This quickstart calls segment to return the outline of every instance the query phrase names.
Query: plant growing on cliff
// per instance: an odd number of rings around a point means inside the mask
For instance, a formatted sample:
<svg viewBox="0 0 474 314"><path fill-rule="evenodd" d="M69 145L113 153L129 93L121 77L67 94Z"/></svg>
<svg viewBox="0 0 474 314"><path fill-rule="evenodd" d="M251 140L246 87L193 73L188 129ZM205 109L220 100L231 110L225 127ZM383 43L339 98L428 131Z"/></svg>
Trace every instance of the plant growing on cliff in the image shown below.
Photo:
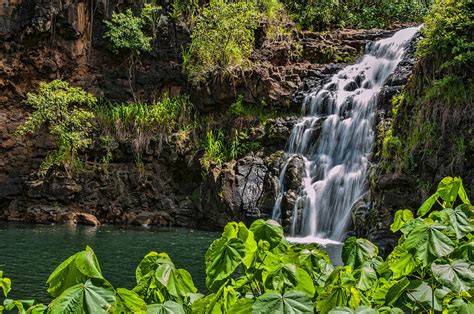
<svg viewBox="0 0 474 314"><path fill-rule="evenodd" d="M70 176L81 167L82 163L78 156L78 152L88 147L91 143L90 133L92 126L93 113L87 109L96 103L96 98L92 95L77 87L72 87L66 82L59 80L55 80L49 83L41 82L37 93L28 93L26 102L29 106L33 107L34 111L28 119L16 129L16 134L21 135L32 134L45 125L48 129L50 134L55 138L57 147L56 151L48 155L41 165L40 170L40 174L44 175L53 165L62 166Z"/></svg>
<svg viewBox="0 0 474 314"><path fill-rule="evenodd" d="M246 64L254 46L254 31L256 27L259 13L254 3L250 1L241 1L229 2L220 0L216 0L205 6L197 17L195 27L191 36L191 43L187 50L183 52L184 65L189 77L192 82L197 83L206 79L208 74L215 71L221 72L230 71L233 67L241 66Z"/></svg>
<svg viewBox="0 0 474 314"><path fill-rule="evenodd" d="M101 103L95 107L96 119L102 131L109 135L113 136L118 143L126 143L130 145L134 154L136 159L140 160L143 153L148 147L151 140L158 140L160 150L163 143L172 132L188 128L188 126L194 123L194 109L187 96L182 96L171 97L165 96L162 100L150 104L146 103L113 103L105 102Z"/></svg>
<svg viewBox="0 0 474 314"><path fill-rule="evenodd" d="M140 54L152 51L151 43L152 37L147 36L142 30L146 23L145 17L153 20L155 11L152 11L151 7L146 7L146 9L141 16L135 16L130 8L124 13L119 13L113 12L111 21L104 21L107 28L104 36L109 42L110 48L114 54L118 54L124 51L128 53L127 64L128 62L128 78L130 91L135 99L135 95L133 86L134 74L134 70L140 59Z"/></svg>

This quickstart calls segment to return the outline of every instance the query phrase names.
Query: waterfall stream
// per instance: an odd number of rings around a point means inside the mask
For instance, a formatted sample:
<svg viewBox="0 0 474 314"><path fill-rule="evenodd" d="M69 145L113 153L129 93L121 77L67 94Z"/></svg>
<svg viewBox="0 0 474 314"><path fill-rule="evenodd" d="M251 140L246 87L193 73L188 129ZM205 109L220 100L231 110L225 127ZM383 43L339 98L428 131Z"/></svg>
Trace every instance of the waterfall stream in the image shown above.
<svg viewBox="0 0 474 314"><path fill-rule="evenodd" d="M420 27L413 27L398 31L393 36L367 45L365 54L357 63L348 66L334 75L321 89L307 94L302 104L303 118L294 126L287 145L287 159L280 175L280 194L276 201L273 215L273 219L281 219L282 213L281 204L286 192L285 177L289 163L295 158L303 158L304 174L298 197L295 203L291 220L290 235L297 242L315 242L326 243L342 241L350 223L351 208L367 190L367 175L368 165L374 140L374 124L376 101L384 83L402 59L406 48Z"/></svg>

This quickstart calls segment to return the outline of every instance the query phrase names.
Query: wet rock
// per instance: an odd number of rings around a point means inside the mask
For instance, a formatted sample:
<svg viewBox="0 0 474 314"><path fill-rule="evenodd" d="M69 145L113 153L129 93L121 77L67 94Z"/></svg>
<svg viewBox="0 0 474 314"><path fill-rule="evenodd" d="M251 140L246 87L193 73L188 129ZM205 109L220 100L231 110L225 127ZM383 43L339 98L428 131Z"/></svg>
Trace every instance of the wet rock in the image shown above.
<svg viewBox="0 0 474 314"><path fill-rule="evenodd" d="M345 84L344 89L346 91L355 91L358 87L359 89L359 86L357 82L353 81L349 82L346 86Z"/></svg>
<svg viewBox="0 0 474 314"><path fill-rule="evenodd" d="M292 157L287 166L287 167L284 179L285 188L288 190L292 190L297 191L301 188L302 181L305 174L305 167L303 157L299 155Z"/></svg>
<svg viewBox="0 0 474 314"><path fill-rule="evenodd" d="M265 124L264 134L265 137L262 142L263 145L271 147L276 150L280 150L284 149L286 145L294 125L298 119L297 117L293 116L294 117L289 117L272 119L268 119Z"/></svg>

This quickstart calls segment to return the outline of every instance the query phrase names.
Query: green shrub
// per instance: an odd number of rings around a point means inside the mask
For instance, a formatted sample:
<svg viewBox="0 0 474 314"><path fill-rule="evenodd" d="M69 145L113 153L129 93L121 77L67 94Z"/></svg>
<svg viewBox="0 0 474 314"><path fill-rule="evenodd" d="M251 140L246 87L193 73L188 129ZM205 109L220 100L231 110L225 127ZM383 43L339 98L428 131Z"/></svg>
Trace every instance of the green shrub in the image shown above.
<svg viewBox="0 0 474 314"><path fill-rule="evenodd" d="M110 134L112 134L119 143L129 143L135 155L139 158L146 149L152 139L157 139L160 144L174 131L185 128L194 122L194 110L187 96L179 96L172 98L166 97L162 100L153 104L143 103L100 103L95 109L98 123L100 128Z"/></svg>
<svg viewBox="0 0 474 314"><path fill-rule="evenodd" d="M400 22L416 22L421 21L423 17L428 11L430 0L382 0L378 1L366 0L311 0L305 1L283 0L290 14L302 28L313 30L322 30L337 27L349 27L362 28L385 27L393 23Z"/></svg>
<svg viewBox="0 0 474 314"><path fill-rule="evenodd" d="M424 21L424 25L422 29L423 39L419 41L417 52L419 58L436 61L435 67L439 67L447 73L450 74L458 72L467 75L471 74L465 67L472 67L472 63L474 59L474 15L473 2L470 0L434 0L434 4L430 13Z"/></svg>
<svg viewBox="0 0 474 314"><path fill-rule="evenodd" d="M206 139L204 143L204 153L200 161L202 166L205 171L209 171L213 165L219 166L226 161L226 155L225 140L223 132L220 130L215 131L209 130L206 135Z"/></svg>
<svg viewBox="0 0 474 314"><path fill-rule="evenodd" d="M27 120L15 131L19 135L24 135L33 133L43 126L47 126L50 134L54 136L56 140L57 150L53 153L48 155L41 165L39 173L43 176L54 165L63 166L67 173L71 175L82 167L82 163L78 155L78 151L85 149L91 144L90 132L92 127L92 121L94 114L86 109L80 107L90 107L96 103L96 98L92 95L84 91L80 88L72 87L66 82L59 80L55 80L49 83L41 82L37 93L28 93L26 103L35 110Z"/></svg>
<svg viewBox="0 0 474 314"><path fill-rule="evenodd" d="M131 290L113 287L103 275L97 257L90 247L71 256L57 267L47 280L48 292L55 298L47 308L48 312L55 313L71 312L80 313L279 313L471 313L473 309L474 268L472 250L474 208L470 202L459 178L446 177L439 183L437 191L420 206L415 216L412 211L405 209L396 212L390 229L401 234L398 244L385 260L379 256L377 246L365 239L349 237L342 247L342 266L333 266L327 253L315 244L291 244L285 239L282 227L276 221L257 219L248 229L244 223L231 222L227 224L221 236L210 245L205 255L206 295L198 294L190 273L177 268L166 253L151 252L145 256L136 269L136 286ZM17 306L26 310L34 302L24 303L8 299L3 303L8 311ZM35 305L39 312L47 310L45 305ZM6 291L3 285L6 296L9 289L8 281Z"/></svg>
<svg viewBox="0 0 474 314"><path fill-rule="evenodd" d="M121 52L128 52L127 64L128 62L128 75L129 87L134 99L136 99L133 86L134 78L134 71L140 57L141 53L152 51L151 43L152 37L147 36L142 29L145 25L147 21L151 23L154 34L156 33L156 24L157 8L147 5L140 16L135 16L130 8L124 13L120 13L112 12L112 21L103 21L106 25L107 29L105 33L104 38L108 40L110 48L115 55Z"/></svg>
<svg viewBox="0 0 474 314"><path fill-rule="evenodd" d="M131 52L135 57L142 53L151 51L151 43L152 37L147 36L142 29L145 25L145 21L144 16L150 16L151 13L140 16L135 16L130 8L124 13L119 13L113 12L111 21L104 21L107 28L104 36L109 42L111 51L117 54L122 51Z"/></svg>
<svg viewBox="0 0 474 314"><path fill-rule="evenodd" d="M254 46L254 31L257 25L259 14L255 5L251 2L244 1L228 2L221 0L215 0L203 8L197 17L195 26L191 35L191 43L187 50L183 52L184 65L189 77L192 82L197 83L206 79L209 73L217 71L219 72L228 71L233 67L242 66L246 64Z"/></svg>

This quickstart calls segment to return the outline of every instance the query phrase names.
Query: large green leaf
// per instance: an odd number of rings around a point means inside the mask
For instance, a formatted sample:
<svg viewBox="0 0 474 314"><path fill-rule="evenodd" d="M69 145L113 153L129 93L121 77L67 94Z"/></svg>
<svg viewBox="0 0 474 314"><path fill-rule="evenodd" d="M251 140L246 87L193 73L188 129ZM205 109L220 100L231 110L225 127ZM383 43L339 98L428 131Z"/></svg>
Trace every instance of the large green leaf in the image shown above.
<svg viewBox="0 0 474 314"><path fill-rule="evenodd" d="M468 261L462 260L455 260L448 264L433 263L431 266L432 272L437 281L443 285L456 292L466 291L474 287L474 265Z"/></svg>
<svg viewBox="0 0 474 314"><path fill-rule="evenodd" d="M284 314L301 313L313 313L313 305L311 301L307 295L302 292L298 291L290 291L283 294L283 295L277 292L268 292L264 294L257 298L257 299L252 307L253 313L280 313Z"/></svg>
<svg viewBox="0 0 474 314"><path fill-rule="evenodd" d="M50 304L50 313L56 313L60 314L65 313L77 313L92 314L107 313L111 308L115 302L116 298L114 289L102 281L102 280L90 279L83 283L78 284L67 289L57 298Z"/></svg>
<svg viewBox="0 0 474 314"><path fill-rule="evenodd" d="M96 256L90 247L86 247L84 251L77 253L70 257L58 266L49 277L47 281L48 291L52 296L57 297L65 290L80 283L85 283L89 278L104 279Z"/></svg>
<svg viewBox="0 0 474 314"><path fill-rule="evenodd" d="M406 237L402 245L408 250L415 250L416 255L422 262L425 267L427 265L438 257L448 256L454 249L454 242L443 232L447 231L447 227L438 223L434 223L430 225L425 223L421 223L416 226Z"/></svg>
<svg viewBox="0 0 474 314"><path fill-rule="evenodd" d="M156 268L155 275L156 279L166 288L168 293L174 297L185 296L189 293L195 293L197 290L194 285L191 275L186 270L182 269L176 269L174 264L169 260L168 261L164 261Z"/></svg>
<svg viewBox="0 0 474 314"><path fill-rule="evenodd" d="M457 239L463 238L465 234L469 233L474 231L473 225L462 209L463 204L455 209L448 208L443 211L447 216L449 220L449 223L453 228L456 234Z"/></svg>
<svg viewBox="0 0 474 314"><path fill-rule="evenodd" d="M269 220L265 221L262 219L258 219L252 223L250 229L254 234L255 240L257 243L261 240L267 241L270 245L270 249L272 249L279 245L283 238L283 229L279 223L274 220Z"/></svg>
<svg viewBox="0 0 474 314"><path fill-rule="evenodd" d="M252 307L254 303L254 299L248 298L241 298L243 299L238 299L230 308L228 312L228 314L247 314L252 312Z"/></svg>
<svg viewBox="0 0 474 314"><path fill-rule="evenodd" d="M417 215L418 217L422 217L431 210L434 204L435 204L439 197L439 194L435 193L426 200L417 211Z"/></svg>
<svg viewBox="0 0 474 314"><path fill-rule="evenodd" d="M461 187L462 183L461 179L457 177L456 178L448 177L444 177L440 182L437 189L437 193L446 203L446 207L452 207L452 206L458 195L460 187Z"/></svg>
<svg viewBox="0 0 474 314"><path fill-rule="evenodd" d="M369 307L363 306L359 306L361 307L358 307L354 310L348 307L338 307L333 309L329 311L329 314L377 314L380 312L376 310Z"/></svg>
<svg viewBox="0 0 474 314"><path fill-rule="evenodd" d="M393 273L393 278L396 279L406 276L412 273L413 270L415 270L418 264L415 258L415 256L402 246L398 244L394 249L387 258L387 262L388 266Z"/></svg>
<svg viewBox="0 0 474 314"><path fill-rule="evenodd" d="M238 238L235 238L228 240L224 237L214 241L209 248L206 254L206 285L210 291L217 291L220 287L221 283L227 279L237 268L241 263L245 253L245 246L242 240Z"/></svg>
<svg viewBox="0 0 474 314"><path fill-rule="evenodd" d="M116 291L116 301L114 306L113 313L119 314L120 313L136 313L138 314L147 312L147 306L145 302L133 291L123 288L118 288Z"/></svg>
<svg viewBox="0 0 474 314"><path fill-rule="evenodd" d="M394 218L394 222L391 224L390 229L391 229L393 233L401 229L406 223L414 218L411 210L406 209L404 210L398 210L395 214Z"/></svg>
<svg viewBox="0 0 474 314"><path fill-rule="evenodd" d="M312 278L316 285L323 286L328 276L333 272L334 268L330 261L329 257L325 251L321 250L317 244L296 244L290 246L287 253L282 257L283 261L291 263L297 263L301 268L305 269Z"/></svg>
<svg viewBox="0 0 474 314"><path fill-rule="evenodd" d="M362 291L366 291L370 289L371 289L378 279L376 270L373 268L371 263L369 262L365 262L360 268L354 271L354 275L357 279L357 283L356 287Z"/></svg>
<svg viewBox="0 0 474 314"><path fill-rule="evenodd" d="M3 273L4 272L0 271L0 288L2 288L3 293L6 298L8 294L11 289L11 281L9 278L3 277Z"/></svg>
<svg viewBox="0 0 474 314"><path fill-rule="evenodd" d="M184 314L186 313L182 305L179 304L173 301L167 301L162 304L153 304L147 305L147 314Z"/></svg>
<svg viewBox="0 0 474 314"><path fill-rule="evenodd" d="M133 289L140 296L149 303L160 303L170 299L181 302L188 294L197 292L191 276L185 269L176 269L174 264L166 253L161 253L151 252L145 256L137 268L136 272L137 286Z"/></svg>
<svg viewBox="0 0 474 314"><path fill-rule="evenodd" d="M354 237L349 237L344 243L342 251L342 259L345 265L351 266L355 269L362 265L366 261L378 255L378 248L374 244L369 241L365 239L358 239Z"/></svg>

